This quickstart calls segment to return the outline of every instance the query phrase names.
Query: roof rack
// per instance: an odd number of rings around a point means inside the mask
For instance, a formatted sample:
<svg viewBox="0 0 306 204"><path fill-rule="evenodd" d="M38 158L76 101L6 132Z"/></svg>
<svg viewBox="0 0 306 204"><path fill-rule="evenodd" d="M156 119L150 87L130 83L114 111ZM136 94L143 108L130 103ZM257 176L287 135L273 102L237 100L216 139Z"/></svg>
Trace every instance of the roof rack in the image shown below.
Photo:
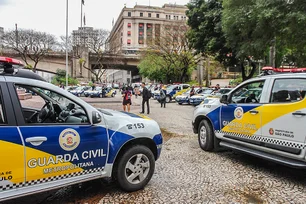
<svg viewBox="0 0 306 204"><path fill-rule="evenodd" d="M262 73L258 76L272 75L276 74L291 73L302 73L306 72L306 68L279 68L267 67L263 67L262 69Z"/></svg>

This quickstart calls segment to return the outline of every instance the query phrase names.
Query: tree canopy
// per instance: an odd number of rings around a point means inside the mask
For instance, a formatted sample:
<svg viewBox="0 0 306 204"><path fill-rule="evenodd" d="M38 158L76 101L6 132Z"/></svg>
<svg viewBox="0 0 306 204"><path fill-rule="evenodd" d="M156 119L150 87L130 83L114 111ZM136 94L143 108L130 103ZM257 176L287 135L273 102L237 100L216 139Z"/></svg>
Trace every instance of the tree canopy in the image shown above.
<svg viewBox="0 0 306 204"><path fill-rule="evenodd" d="M189 42L186 36L188 29L184 23L180 22L173 22L173 23L165 25L160 29L160 34L158 38L155 38L154 42L148 43L148 47L143 54L144 58L138 66L140 72L143 76L148 78L152 80L160 81L165 83L176 82L185 82L189 80L192 72L196 67L196 60L195 56L190 47Z"/></svg>
<svg viewBox="0 0 306 204"><path fill-rule="evenodd" d="M17 52L22 59L26 64L27 67L32 68L35 73L37 65L44 57L47 53L53 49L56 45L56 39L53 35L43 32L33 30L21 29L17 31L17 32L13 30L5 32L2 38L3 43L5 47L13 50ZM31 64L30 59L34 62Z"/></svg>
<svg viewBox="0 0 306 204"><path fill-rule="evenodd" d="M240 65L242 73L243 81L253 76L256 66L255 62L259 60L263 61L266 65L268 64L269 48L276 46L276 66L286 65L291 64L297 66L306 66L306 40L305 36L306 26L306 2L302 0L251 0L247 1L241 0L192 0L188 5L189 11L187 11L188 23L191 28L188 36L192 46L203 55L210 55L226 66ZM245 65L245 61L249 61L252 68L249 75L246 74Z"/></svg>

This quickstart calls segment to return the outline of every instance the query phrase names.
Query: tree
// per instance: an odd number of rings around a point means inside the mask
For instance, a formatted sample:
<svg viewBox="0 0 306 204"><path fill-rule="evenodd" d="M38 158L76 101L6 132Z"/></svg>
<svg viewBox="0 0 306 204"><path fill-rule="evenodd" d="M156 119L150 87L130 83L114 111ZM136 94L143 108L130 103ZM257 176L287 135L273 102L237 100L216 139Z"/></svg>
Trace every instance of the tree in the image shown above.
<svg viewBox="0 0 306 204"><path fill-rule="evenodd" d="M56 74L52 79L52 84L58 85L65 84L66 82L66 72L65 70L57 69ZM70 76L68 76L68 84L71 85L76 85L78 84L78 80L73 78Z"/></svg>
<svg viewBox="0 0 306 204"><path fill-rule="evenodd" d="M222 4L223 0L193 0L187 5L189 9L187 12L188 20L188 24L191 28L188 34L188 38L193 48L204 57L208 60L210 55L215 59L221 63L226 66L234 66L239 63L241 67L243 79L245 80L252 77L256 70L256 66L252 59L248 57L250 55L237 56L235 51L235 47L229 46L227 44L227 39L225 34L222 29L222 18L223 8ZM252 67L251 71L249 75L246 74L245 64L245 59L247 59ZM209 67L206 68L209 70ZM208 80L205 81L208 83Z"/></svg>
<svg viewBox="0 0 306 204"><path fill-rule="evenodd" d="M265 59L268 54L269 56L269 47L273 48L276 47L276 66L280 66L290 55L292 60L295 60L294 64L300 66L306 64L306 58L305 54L306 48L306 40L304 36L306 31L305 25L306 23L306 15L305 11L306 7L306 2L301 0L270 0L268 1L262 0L240 1L232 0L224 0L223 5L224 9L222 18L223 30L227 38L227 45L234 49L235 54L240 58L247 56L253 56L254 59ZM270 65L274 64L273 61Z"/></svg>
<svg viewBox="0 0 306 204"><path fill-rule="evenodd" d="M65 51L66 49L66 36L60 36L60 40L57 44L57 46L60 51ZM68 37L68 52L71 52L73 48L72 36L70 34Z"/></svg>
<svg viewBox="0 0 306 204"><path fill-rule="evenodd" d="M148 46L144 53L144 57L139 65L140 73L144 76L149 78L153 80L163 81L167 83L171 82L185 82L189 80L191 73L196 67L196 59L189 45L186 35L188 28L184 22L173 22L173 23L164 25L160 30L160 35L155 37L154 42L152 38L147 38L147 44Z"/></svg>
<svg viewBox="0 0 306 204"><path fill-rule="evenodd" d="M107 69L114 68L112 67L121 63L121 60L118 60L118 46L111 48L113 49L108 48L107 50L107 42L109 34L109 31L102 29L98 29L97 31L96 29L96 34L92 38L88 40L86 46L88 46L89 52L92 59L95 59L95 64L97 64L93 67L86 67L85 64L86 63L85 59L80 58L79 62L85 69L89 70L94 77L95 81L99 82L103 81L101 79L106 70Z"/></svg>
<svg viewBox="0 0 306 204"><path fill-rule="evenodd" d="M56 44L56 40L53 35L42 32L31 30L22 29L17 32L12 30L4 33L3 38L3 42L4 46L17 52L21 59L25 62L27 67L32 68L35 73L38 62L42 60L49 51L53 49ZM32 60L34 64L30 64L29 60Z"/></svg>

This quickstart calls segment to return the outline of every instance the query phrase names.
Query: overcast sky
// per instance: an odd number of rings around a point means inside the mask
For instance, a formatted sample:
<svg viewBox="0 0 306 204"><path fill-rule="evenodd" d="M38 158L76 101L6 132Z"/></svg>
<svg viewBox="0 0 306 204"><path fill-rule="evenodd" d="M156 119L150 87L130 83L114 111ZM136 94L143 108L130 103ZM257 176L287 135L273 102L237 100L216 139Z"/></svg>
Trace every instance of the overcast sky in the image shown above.
<svg viewBox="0 0 306 204"><path fill-rule="evenodd" d="M33 29L50 33L56 35L56 36L65 35L66 4L66 0L0 0L0 27L4 27L5 30L15 29L15 23L17 23L19 28ZM109 30L112 28L112 20L116 21L125 3L127 7L134 7L137 1L137 5L148 5L150 1L151 6L161 6L166 3L174 3L182 5L188 4L189 0L150 0L133 0L135 1L127 0L85 0L85 6L83 6L83 12L85 12L86 18L86 26L90 26L96 28L103 28ZM69 0L69 33L79 27L81 23L81 0Z"/></svg>

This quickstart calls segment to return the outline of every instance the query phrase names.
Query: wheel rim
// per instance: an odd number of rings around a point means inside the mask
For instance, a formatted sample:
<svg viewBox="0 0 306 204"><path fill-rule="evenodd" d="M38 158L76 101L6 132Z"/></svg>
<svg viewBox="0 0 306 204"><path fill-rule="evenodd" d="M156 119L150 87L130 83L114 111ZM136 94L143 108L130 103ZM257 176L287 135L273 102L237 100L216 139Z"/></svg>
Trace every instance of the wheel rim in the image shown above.
<svg viewBox="0 0 306 204"><path fill-rule="evenodd" d="M171 102L170 101L170 97L167 97L166 100L167 103Z"/></svg>
<svg viewBox="0 0 306 204"><path fill-rule="evenodd" d="M149 160L147 156L143 154L135 154L137 155L133 155L128 161L125 167L125 176L128 182L132 183L133 184L138 184L145 180L149 173L150 169L150 164Z"/></svg>
<svg viewBox="0 0 306 204"><path fill-rule="evenodd" d="M207 134L207 130L206 130L205 126L202 126L200 129L200 133L199 131L200 135L199 134L200 138L200 141L202 145L205 145L206 143Z"/></svg>

